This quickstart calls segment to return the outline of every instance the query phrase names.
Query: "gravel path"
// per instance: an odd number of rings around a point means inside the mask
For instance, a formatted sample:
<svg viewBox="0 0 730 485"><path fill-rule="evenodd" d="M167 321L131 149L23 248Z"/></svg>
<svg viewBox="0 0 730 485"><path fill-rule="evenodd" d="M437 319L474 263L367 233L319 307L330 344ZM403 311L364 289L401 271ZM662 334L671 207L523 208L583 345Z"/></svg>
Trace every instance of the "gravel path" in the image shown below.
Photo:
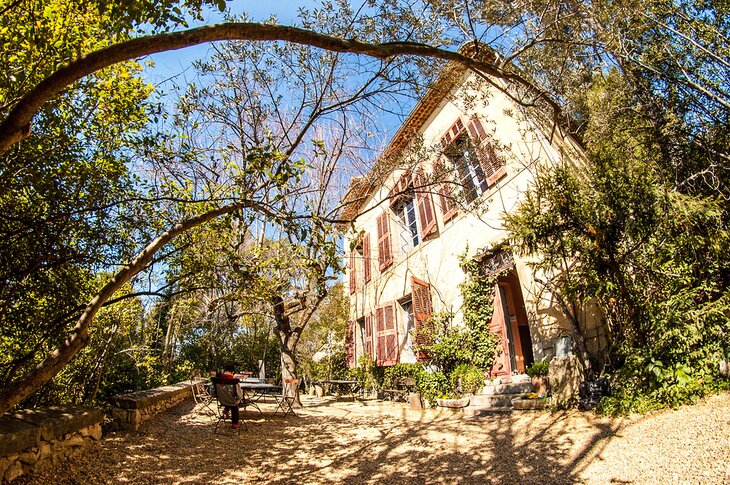
<svg viewBox="0 0 730 485"><path fill-rule="evenodd" d="M646 415L611 420L573 411L550 414L533 412L471 418L432 410L417 412L398 404L373 402L335 402L330 399L303 398L304 409L298 410L299 417L271 416L272 405L264 404L265 418L255 413L245 413L248 428L239 434L212 435L211 419L191 403L184 403L144 425L140 432L108 434L98 449L13 483L64 484L139 483L211 483L232 484L257 482L274 483L538 483L693 483L730 484L730 393L709 397L698 405Z"/></svg>

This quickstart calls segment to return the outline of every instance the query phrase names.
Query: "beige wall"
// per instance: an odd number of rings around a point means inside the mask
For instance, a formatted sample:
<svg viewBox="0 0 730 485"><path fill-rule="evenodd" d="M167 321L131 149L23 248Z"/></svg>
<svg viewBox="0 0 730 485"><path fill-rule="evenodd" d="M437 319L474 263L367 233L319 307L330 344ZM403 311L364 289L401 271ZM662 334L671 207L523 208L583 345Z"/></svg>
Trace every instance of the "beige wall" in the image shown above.
<svg viewBox="0 0 730 485"><path fill-rule="evenodd" d="M398 225L386 199L390 188L397 182L404 170L395 170L364 205L354 223L355 232L346 235L344 253L348 256L351 239L362 231L370 234L372 280L367 285L363 284L362 260L356 260L357 289L351 296L351 319L355 320L375 311L376 307L390 301L396 301L410 294L411 275L430 283L433 311L454 311L456 324L461 324L461 296L458 288L464 277L458 261L459 254L473 256L503 241L508 236L502 225L502 215L515 209L521 196L531 184L537 164L556 164L566 152L572 161L579 156L577 144L568 138L562 138L558 129L551 141L537 130L538 123L527 118L524 112L499 91L471 85L471 77L433 112L422 129L423 146L413 147L413 153L418 153L423 165L429 166L438 151L438 140L460 116L465 122L476 113L506 160L507 176L480 196L479 206L461 210L455 218L444 224L436 194L432 198L437 220L438 235L402 253L392 233L394 260L392 265L381 274L378 268L378 252L376 218L385 210L389 211L391 233ZM527 261L516 258L515 264L525 301L536 360L551 355L554 341L562 328L570 328L552 297L535 283ZM416 359L408 345L404 315L397 310L398 331L401 348L401 362L412 362ZM357 357L364 355L361 332L356 326ZM489 93L486 97L475 96L476 90ZM347 289L349 281L349 268L344 281Z"/></svg>

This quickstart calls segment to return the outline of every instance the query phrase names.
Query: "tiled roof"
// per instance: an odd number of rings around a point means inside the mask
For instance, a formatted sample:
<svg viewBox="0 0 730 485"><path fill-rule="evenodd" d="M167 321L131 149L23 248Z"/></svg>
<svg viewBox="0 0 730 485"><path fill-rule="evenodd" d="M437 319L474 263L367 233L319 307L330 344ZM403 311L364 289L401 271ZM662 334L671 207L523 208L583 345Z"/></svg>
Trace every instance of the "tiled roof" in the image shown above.
<svg viewBox="0 0 730 485"><path fill-rule="evenodd" d="M427 120L449 92L456 86L466 70L464 66L455 62L451 62L442 70L437 79L429 88L423 98L418 102L375 163L372 170L365 176L354 177L351 181L347 192L342 200L343 207L339 215L339 219L351 222L358 214L360 209L372 192L377 189L392 171L398 159L401 152L421 129ZM486 46L480 45L478 54L473 43L469 43L460 48L459 52L473 57L477 54L489 61L496 62L498 54Z"/></svg>

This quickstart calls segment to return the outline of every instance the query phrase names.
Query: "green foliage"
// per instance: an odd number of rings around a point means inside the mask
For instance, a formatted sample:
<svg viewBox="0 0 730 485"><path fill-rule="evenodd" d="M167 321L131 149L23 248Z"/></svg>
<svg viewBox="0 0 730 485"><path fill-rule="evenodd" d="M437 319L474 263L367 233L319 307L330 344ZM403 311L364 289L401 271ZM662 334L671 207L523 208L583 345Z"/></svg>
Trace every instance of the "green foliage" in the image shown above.
<svg viewBox="0 0 730 485"><path fill-rule="evenodd" d="M489 329L493 311L494 291L497 275L486 277L481 275L477 261L469 258L465 254L460 256L460 263L466 277L459 287L462 294L463 304L462 309L465 326L451 326L453 315L448 312L437 312L432 314L429 326L422 331L426 337L418 348L430 355L436 365L448 375L460 364L468 364L484 370L491 369L498 340Z"/></svg>
<svg viewBox="0 0 730 485"><path fill-rule="evenodd" d="M484 386L484 371L475 366L467 364L459 364L449 376L451 388L460 394L478 394Z"/></svg>
<svg viewBox="0 0 730 485"><path fill-rule="evenodd" d="M582 305L592 302L599 306L604 317L609 344L608 363L616 373L617 399L625 402L613 408L624 409L677 405L703 394L718 376L717 357L725 346L730 328L730 301L728 297L730 263L724 256L730 249L727 203L720 199L681 193L666 185L663 173L662 153L646 139L648 132L637 129L636 122L616 107L623 104L615 99L625 87L613 76L602 85L596 85L589 95L590 107L598 113L586 135L589 157L585 166L562 165L539 173L534 188L526 195L517 212L506 216L506 225L512 233L514 247L524 254L540 254L533 267L552 276L550 283L564 300ZM608 111L613 122L606 124L598 121Z"/></svg>
<svg viewBox="0 0 730 485"><path fill-rule="evenodd" d="M435 404L437 398L441 398L448 397L451 390L449 380L443 372L438 371L430 372L423 369L416 377L416 389L423 400L427 400L431 405Z"/></svg>
<svg viewBox="0 0 730 485"><path fill-rule="evenodd" d="M549 372L549 362L545 360L541 361L536 361L525 370L526 374L531 377L542 376L547 376Z"/></svg>
<svg viewBox="0 0 730 485"><path fill-rule="evenodd" d="M382 387L384 368L375 366L375 362L367 356L363 356L358 361L356 366L348 370L349 375L353 380L357 380L363 382L363 387L366 392L374 392L378 390Z"/></svg>
<svg viewBox="0 0 730 485"><path fill-rule="evenodd" d="M398 363L394 365L387 367L384 370L382 387L386 389L395 389L395 383L398 379L405 378L417 378L420 373L424 372L422 365L417 363Z"/></svg>

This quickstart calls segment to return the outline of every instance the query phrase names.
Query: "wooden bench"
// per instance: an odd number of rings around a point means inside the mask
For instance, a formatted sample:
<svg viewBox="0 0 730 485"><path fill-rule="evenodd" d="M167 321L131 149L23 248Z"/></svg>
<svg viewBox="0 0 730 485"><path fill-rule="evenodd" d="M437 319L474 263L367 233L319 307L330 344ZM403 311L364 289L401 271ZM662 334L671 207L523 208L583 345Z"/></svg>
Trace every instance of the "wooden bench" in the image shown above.
<svg viewBox="0 0 730 485"><path fill-rule="evenodd" d="M407 377L405 378L398 378L393 383L393 389L385 389L382 391L385 399L389 399L395 401L408 401L408 396L415 388L415 378Z"/></svg>

